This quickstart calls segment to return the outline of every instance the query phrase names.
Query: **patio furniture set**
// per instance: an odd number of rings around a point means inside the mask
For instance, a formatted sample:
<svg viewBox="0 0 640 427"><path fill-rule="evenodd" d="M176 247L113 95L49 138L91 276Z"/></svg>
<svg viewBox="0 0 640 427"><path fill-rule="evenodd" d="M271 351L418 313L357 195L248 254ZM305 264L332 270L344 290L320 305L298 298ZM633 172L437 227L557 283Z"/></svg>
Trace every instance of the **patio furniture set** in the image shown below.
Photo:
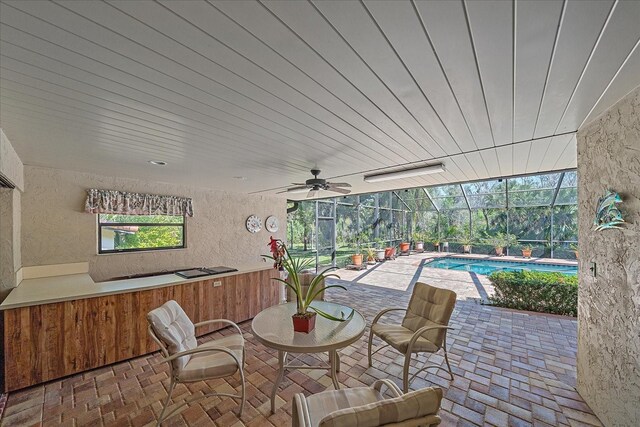
<svg viewBox="0 0 640 427"><path fill-rule="evenodd" d="M440 424L438 413L443 393L441 389L431 387L409 392L409 385L418 373L430 368L445 369L438 365L426 365L409 378L409 368L412 356L419 353L433 353L443 350L448 374L453 378L446 347L448 324L456 302L456 292L417 282L407 308L390 308L380 311L371 324L368 342L368 365L372 366L374 354L389 346L405 355L402 391L389 379L378 379L371 386L341 390L337 374L340 370L339 349L344 348L359 340L365 332L366 319L357 311L348 321L337 323L322 317L318 319L314 330L307 334L293 331L290 318L296 311L296 303L290 302L270 307L257 314L252 323L252 332L259 343L278 352L278 372L271 395L271 412L275 413L275 401L278 388L287 370L296 369L328 369L335 389L307 396L301 393L294 395L292 426L306 427L311 426L431 426ZM193 324L176 301L170 301L148 313L149 333L160 349L170 368L170 381L167 397L157 421L158 425L177 413L185 406L203 398L214 396L229 397L240 401L239 412L241 416L245 403L245 389L244 366L245 354L244 339L238 325L226 319L216 319ZM241 389L239 394L215 392L192 396L168 411L173 390L177 383L193 382L233 376L237 371L240 375ZM198 345L195 335L195 328L217 322L226 324L239 332ZM328 353L329 363L315 366L297 363L297 358L287 359L292 354ZM352 308L322 300L324 295L320 293L313 305L327 313L335 315ZM392 311L405 311L401 325L379 322L383 316ZM372 352L373 337L379 337L386 344Z"/></svg>

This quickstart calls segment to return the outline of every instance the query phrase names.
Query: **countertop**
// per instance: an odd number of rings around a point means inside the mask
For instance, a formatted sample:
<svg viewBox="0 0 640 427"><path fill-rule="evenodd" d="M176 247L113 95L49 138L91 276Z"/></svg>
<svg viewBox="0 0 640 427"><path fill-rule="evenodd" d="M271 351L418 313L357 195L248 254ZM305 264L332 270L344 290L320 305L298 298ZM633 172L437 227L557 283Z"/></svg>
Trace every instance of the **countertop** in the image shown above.
<svg viewBox="0 0 640 427"><path fill-rule="evenodd" d="M181 284L254 272L272 269L271 265L262 263L251 266L237 267L238 271L188 279L183 278L174 274L169 274L139 278L100 282L95 283L87 273L28 279L23 280L18 287L14 288L0 306L0 310L4 310L23 307L81 299L117 294Z"/></svg>

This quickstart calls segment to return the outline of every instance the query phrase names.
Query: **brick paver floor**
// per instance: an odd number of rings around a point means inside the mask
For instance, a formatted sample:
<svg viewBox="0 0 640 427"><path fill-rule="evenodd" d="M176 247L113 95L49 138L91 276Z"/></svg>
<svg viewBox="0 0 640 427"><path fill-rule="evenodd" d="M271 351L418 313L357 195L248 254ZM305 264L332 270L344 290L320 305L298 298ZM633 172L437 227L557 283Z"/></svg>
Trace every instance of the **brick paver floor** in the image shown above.
<svg viewBox="0 0 640 427"><path fill-rule="evenodd" d="M354 306L370 321L380 309L392 306L407 306L413 283L418 280L453 289L459 294L451 325L456 329L450 332L448 342L455 378L451 382L444 371L421 372L412 383L412 389L436 385L445 390L441 413L444 426L490 425L503 426L565 426L602 425L574 389L576 378L577 319L496 308L480 304L480 300L492 292L486 277L423 267L425 255L414 255L387 262L364 271L339 271L348 291L329 292L326 299ZM167 366L161 363L159 353L149 355L10 394L2 420L2 426L56 425L81 426L115 425L130 426L152 425L159 412L168 387ZM251 334L249 321L240 325L247 340L247 355L245 371L247 378L247 404L242 418L236 416L237 405L234 400L216 398L200 401L169 421L164 425L219 426L288 426L291 422L291 405L293 394L300 392L309 394L332 388L331 381L324 370L290 371L282 382L277 401L277 413L270 415L269 396L276 373L277 361L275 352L257 343ZM367 332L357 343L341 351L342 371L339 375L343 387L369 386L376 378L390 378L400 386L403 356L389 348L374 355L374 366L368 369L366 353ZM217 391L231 391L240 386L237 378L176 386L176 402L214 387ZM208 340L231 332L223 329L202 339ZM431 355L429 363L444 364L441 355ZM427 359L421 354L415 364L417 370ZM310 356L303 356L302 361L310 364L315 361Z"/></svg>

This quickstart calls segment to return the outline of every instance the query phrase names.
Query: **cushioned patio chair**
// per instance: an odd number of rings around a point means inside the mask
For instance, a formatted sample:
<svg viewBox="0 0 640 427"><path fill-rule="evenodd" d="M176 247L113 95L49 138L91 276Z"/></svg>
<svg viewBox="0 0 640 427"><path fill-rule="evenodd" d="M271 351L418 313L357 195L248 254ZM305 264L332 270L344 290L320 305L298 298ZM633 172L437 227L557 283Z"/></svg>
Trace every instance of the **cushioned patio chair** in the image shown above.
<svg viewBox="0 0 640 427"><path fill-rule="evenodd" d="M301 285L303 289L303 296L306 295L307 290L312 281L317 275L313 273L299 273L298 275ZM322 291L317 294L314 300L324 301L324 290L325 286L324 279L317 285L321 288L315 288L318 289L322 289ZM296 297L292 289L287 286L287 302L296 302Z"/></svg>
<svg viewBox="0 0 640 427"><path fill-rule="evenodd" d="M158 344L164 357L163 362L169 363L170 369L170 383L167 396L160 416L157 421L157 425L175 414L184 406L205 397L224 396L240 400L239 414L242 414L245 401L245 382L243 370L245 356L244 341L241 330L234 322L224 319L219 319L204 321L194 325L184 311L176 301L171 300L148 313L149 332L154 341ZM241 382L241 395L225 393L207 393L198 396L177 406L173 411L165 415L176 383L194 382L232 376L239 371ZM195 328L213 323L221 323L231 325L237 330L238 334L234 334L198 345L195 335Z"/></svg>
<svg viewBox="0 0 640 427"><path fill-rule="evenodd" d="M407 309L403 308L391 308L385 309L378 313L372 322L368 344L368 361L370 368L372 364L372 355L384 348L391 346L405 355L403 374L403 392L408 392L410 382L420 372L426 369L433 368L444 369L438 365L426 365L418 371L409 379L408 375L412 353L435 353L442 349L444 353L445 361L452 381L453 376L446 349L446 342L447 330L451 329L448 324L456 302L456 293L450 290L434 287L418 281L415 286ZM387 312L398 311L407 311L401 325L397 325L378 323L379 319ZM372 352L372 342L375 334L388 344Z"/></svg>
<svg viewBox="0 0 640 427"><path fill-rule="evenodd" d="M327 391L305 397L301 392L294 396L292 420L292 427L368 427L387 426L402 427L435 426L439 424L441 420L437 413L439 409L443 393L440 388L426 388L403 395L394 383L386 379L376 381L371 387L365 387ZM381 391L383 385L387 387L389 392L393 397L385 398Z"/></svg>

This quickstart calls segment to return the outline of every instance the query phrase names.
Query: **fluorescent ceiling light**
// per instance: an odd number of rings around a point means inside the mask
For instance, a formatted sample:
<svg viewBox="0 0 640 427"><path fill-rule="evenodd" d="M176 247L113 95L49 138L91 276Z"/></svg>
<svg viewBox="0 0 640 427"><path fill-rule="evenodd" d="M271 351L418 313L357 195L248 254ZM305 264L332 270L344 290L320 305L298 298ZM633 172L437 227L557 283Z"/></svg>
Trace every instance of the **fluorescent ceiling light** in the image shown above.
<svg viewBox="0 0 640 427"><path fill-rule="evenodd" d="M445 171L444 164L440 163L413 168L393 171L369 175L365 175L364 182L373 183L391 180L407 178L434 173L440 173Z"/></svg>

